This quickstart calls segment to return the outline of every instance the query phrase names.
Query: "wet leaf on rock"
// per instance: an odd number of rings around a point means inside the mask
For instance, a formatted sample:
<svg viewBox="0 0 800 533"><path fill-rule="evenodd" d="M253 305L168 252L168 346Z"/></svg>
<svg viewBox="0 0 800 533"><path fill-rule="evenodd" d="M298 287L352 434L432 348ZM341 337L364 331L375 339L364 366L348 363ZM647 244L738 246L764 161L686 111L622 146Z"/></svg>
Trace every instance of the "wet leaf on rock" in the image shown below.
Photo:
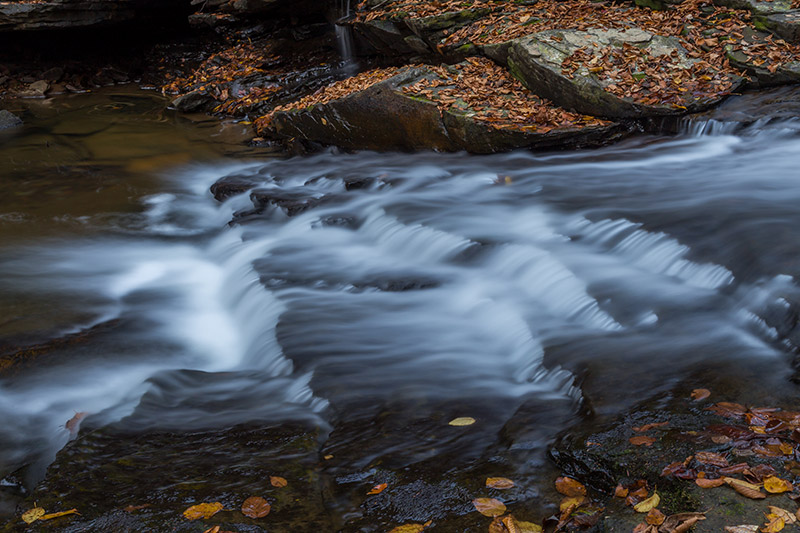
<svg viewBox="0 0 800 533"><path fill-rule="evenodd" d="M392 529L389 533L420 533L424 530L426 526L421 524L413 523L411 524L406 524L398 526Z"/></svg>
<svg viewBox="0 0 800 533"><path fill-rule="evenodd" d="M471 425L475 423L476 419L469 417L461 417L451 420L448 424L451 426L461 427Z"/></svg>
<svg viewBox="0 0 800 533"><path fill-rule="evenodd" d="M750 499L762 499L766 498L766 494L761 492L758 486L736 479L727 477L723 478L726 483L738 493Z"/></svg>
<svg viewBox="0 0 800 533"><path fill-rule="evenodd" d="M775 476L769 476L763 480L764 488L767 492L775 494L779 493L788 492L793 490L793 485L789 482Z"/></svg>
<svg viewBox="0 0 800 533"><path fill-rule="evenodd" d="M40 520L48 520L58 518L69 515L77 515L81 514L74 508L67 511L58 512L54 513L46 514L38 519Z"/></svg>
<svg viewBox="0 0 800 533"><path fill-rule="evenodd" d="M661 427L668 425L668 422L660 422L658 423L652 423L637 427L632 427L632 430L636 432L646 432L656 428Z"/></svg>
<svg viewBox="0 0 800 533"><path fill-rule="evenodd" d="M590 502L579 507L572 513L570 522L581 528L586 528L594 526L600 519L605 508L598 503Z"/></svg>
<svg viewBox="0 0 800 533"><path fill-rule="evenodd" d="M568 497L573 497L584 496L587 494L586 487L575 479L564 476L560 476L555 481L555 489L561 494Z"/></svg>
<svg viewBox="0 0 800 533"><path fill-rule="evenodd" d="M515 521L518 527L519 533L542 533L543 529L540 525L531 522L525 521Z"/></svg>
<svg viewBox="0 0 800 533"><path fill-rule="evenodd" d="M368 495L374 495L379 494L383 491L388 487L388 483L382 483L374 486L372 488L367 494Z"/></svg>
<svg viewBox="0 0 800 533"><path fill-rule="evenodd" d="M783 519L786 524L793 524L797 522L797 517L793 514L786 510L776 506L768 506L770 513L779 516Z"/></svg>
<svg viewBox="0 0 800 533"><path fill-rule="evenodd" d="M758 525L738 525L736 526L725 526L724 528L726 532L731 533L754 533L758 531Z"/></svg>
<svg viewBox="0 0 800 533"><path fill-rule="evenodd" d="M563 499L560 503L559 508L560 512L565 512L570 509L574 509L581 505L584 502L585 498L584 496L577 496L575 497L567 497Z"/></svg>
<svg viewBox="0 0 800 533"><path fill-rule="evenodd" d="M659 505L660 501L660 496L654 492L652 496L634 505L634 511L642 513L648 513Z"/></svg>
<svg viewBox="0 0 800 533"><path fill-rule="evenodd" d="M687 531L699 521L706 519L705 514L689 512L690 513L680 513L668 516L659 529L659 532L664 533L683 533Z"/></svg>
<svg viewBox="0 0 800 533"><path fill-rule="evenodd" d="M759 530L764 533L776 533L780 531L785 527L785 523L784 519L780 516L772 513L766 515L767 523Z"/></svg>
<svg viewBox="0 0 800 533"><path fill-rule="evenodd" d="M30 524L38 520L45 515L45 509L38 507L36 507L29 510L22 514L21 518L26 524Z"/></svg>
<svg viewBox="0 0 800 533"><path fill-rule="evenodd" d="M472 502L476 510L485 516L492 517L500 516L505 513L506 507L504 503L494 498L475 498Z"/></svg>
<svg viewBox="0 0 800 533"><path fill-rule="evenodd" d="M615 489L615 493L614 496L618 498L624 498L628 497L629 489L620 484L618 484Z"/></svg>
<svg viewBox="0 0 800 533"><path fill-rule="evenodd" d="M711 393L708 389L694 389L691 394L691 398L695 401L700 401L709 397Z"/></svg>
<svg viewBox="0 0 800 533"><path fill-rule="evenodd" d="M273 487L282 488L287 486L288 484L287 480L285 478L278 476L270 476L270 482Z"/></svg>
<svg viewBox="0 0 800 533"><path fill-rule="evenodd" d="M719 454L710 452L697 452L695 455L695 460L701 463L724 468L725 467L729 466L727 459L723 456Z"/></svg>
<svg viewBox="0 0 800 533"><path fill-rule="evenodd" d="M509 489L514 487L514 482L508 478L498 477L488 477L485 483L486 487L498 489Z"/></svg>
<svg viewBox="0 0 800 533"><path fill-rule="evenodd" d="M223 509L224 507L221 503L217 502L211 503L203 503L192 506L188 508L183 512L183 516L189 520L208 519Z"/></svg>
<svg viewBox="0 0 800 533"><path fill-rule="evenodd" d="M241 512L246 516L253 519L261 518L268 515L271 509L271 505L262 497L256 496L252 496L247 498L242 505Z"/></svg>
<svg viewBox="0 0 800 533"><path fill-rule="evenodd" d="M665 521L666 517L659 509L655 508L650 510L644 520L649 524L657 526L661 525Z"/></svg>
<svg viewBox="0 0 800 533"><path fill-rule="evenodd" d="M725 483L723 479L717 479L697 478L695 481L696 485L702 488L715 488L720 486Z"/></svg>
<svg viewBox="0 0 800 533"><path fill-rule="evenodd" d="M634 436L629 439L629 441L632 445L639 446L643 445L648 446L652 446L652 444L656 442L655 438L647 436Z"/></svg>

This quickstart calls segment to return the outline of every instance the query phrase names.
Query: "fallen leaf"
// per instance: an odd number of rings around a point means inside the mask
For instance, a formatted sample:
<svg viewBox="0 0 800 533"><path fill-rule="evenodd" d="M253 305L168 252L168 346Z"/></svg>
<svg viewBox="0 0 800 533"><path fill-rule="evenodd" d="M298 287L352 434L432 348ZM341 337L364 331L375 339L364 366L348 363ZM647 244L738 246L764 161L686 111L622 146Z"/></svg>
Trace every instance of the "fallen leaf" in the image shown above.
<svg viewBox="0 0 800 533"><path fill-rule="evenodd" d="M767 492L775 494L779 493L788 492L793 490L793 485L789 482L775 476L771 476L763 479L764 488Z"/></svg>
<svg viewBox="0 0 800 533"><path fill-rule="evenodd" d="M79 428L80 423L88 414L88 412L76 412L76 414L69 420L65 423L65 427L69 432L75 434Z"/></svg>
<svg viewBox="0 0 800 533"><path fill-rule="evenodd" d="M723 478L726 483L738 493L750 499L761 499L766 498L766 494L761 492L758 487L740 480L726 477L727 478Z"/></svg>
<svg viewBox="0 0 800 533"><path fill-rule="evenodd" d="M658 533L658 528L653 525L645 523L640 523L633 529L633 533Z"/></svg>
<svg viewBox="0 0 800 533"><path fill-rule="evenodd" d="M30 524L38 520L45 515L45 509L38 507L36 507L29 510L22 514L21 518L26 524Z"/></svg>
<svg viewBox="0 0 800 533"><path fill-rule="evenodd" d="M694 481L699 487L704 488L715 488L720 486L725 483L723 479L716 479L698 478Z"/></svg>
<svg viewBox="0 0 800 533"><path fill-rule="evenodd" d="M142 504L140 505L130 505L126 506L123 510L127 512L131 512L149 507L150 507L150 504Z"/></svg>
<svg viewBox="0 0 800 533"><path fill-rule="evenodd" d="M620 484L616 486L614 496L620 498L624 498L628 496L629 490L622 485Z"/></svg>
<svg viewBox="0 0 800 533"><path fill-rule="evenodd" d="M246 499L243 503L240 511L246 516L253 519L261 518L268 515L271 509L271 505L262 497L257 496L253 496Z"/></svg>
<svg viewBox="0 0 800 533"><path fill-rule="evenodd" d="M647 513L658 506L660 502L660 496L654 492L652 496L634 505L634 511L642 513Z"/></svg>
<svg viewBox="0 0 800 533"><path fill-rule="evenodd" d="M270 476L270 482L272 486L279 488L285 487L289 484L285 478L277 476Z"/></svg>
<svg viewBox="0 0 800 533"><path fill-rule="evenodd" d="M727 459L723 456L719 454L710 452L697 452L694 459L701 463L719 467L725 467L729 466Z"/></svg>
<svg viewBox="0 0 800 533"><path fill-rule="evenodd" d="M653 437L645 436L634 436L629 439L629 441L632 445L639 446L643 445L650 446L657 440Z"/></svg>
<svg viewBox="0 0 800 533"><path fill-rule="evenodd" d="M660 532L667 533L683 533L687 531L699 521L707 519L703 513L679 513L677 514L668 516L659 529Z"/></svg>
<svg viewBox="0 0 800 533"><path fill-rule="evenodd" d="M786 524L793 524L797 522L797 517L793 514L786 510L776 506L768 506L770 513L780 516L784 520Z"/></svg>
<svg viewBox="0 0 800 533"><path fill-rule="evenodd" d="M709 397L711 393L708 389L694 389L691 394L691 398L695 401L700 401Z"/></svg>
<svg viewBox="0 0 800 533"><path fill-rule="evenodd" d="M506 507L504 503L494 498L475 498L472 502L478 512L479 512L485 516L492 517L496 517L505 513Z"/></svg>
<svg viewBox="0 0 800 533"><path fill-rule="evenodd" d="M587 494L586 487L575 479L564 476L560 476L555 481L555 489L561 494L570 497L584 496Z"/></svg>
<svg viewBox="0 0 800 533"><path fill-rule="evenodd" d="M729 533L754 533L758 531L758 525L739 525L737 526L725 526L724 529Z"/></svg>
<svg viewBox="0 0 800 533"><path fill-rule="evenodd" d="M581 505L586 498L583 496L577 496L575 497L566 497L560 502L559 507L560 512L565 512L570 508L574 509Z"/></svg>
<svg viewBox="0 0 800 533"><path fill-rule="evenodd" d="M542 533L543 528L539 525L531 522L525 521L517 521L517 525L519 529L519 533Z"/></svg>
<svg viewBox="0 0 800 533"><path fill-rule="evenodd" d="M203 503L192 506L186 509L183 513L184 517L190 520L196 520L201 518L208 519L218 512L222 510L224 506L218 502L211 503Z"/></svg>
<svg viewBox="0 0 800 533"><path fill-rule="evenodd" d="M659 526L665 521L666 517L659 509L655 508L650 510L644 520L649 524Z"/></svg>
<svg viewBox="0 0 800 533"><path fill-rule="evenodd" d="M388 487L388 483L382 483L374 486L367 494L368 495L375 495L380 493Z"/></svg>
<svg viewBox="0 0 800 533"><path fill-rule="evenodd" d="M202 533L219 533L221 528L219 525L217 525L207 529Z"/></svg>
<svg viewBox="0 0 800 533"><path fill-rule="evenodd" d="M485 482L486 487L498 489L509 489L514 486L514 482L508 478L498 477L488 477Z"/></svg>
<svg viewBox="0 0 800 533"><path fill-rule="evenodd" d="M67 511L58 512L54 513L46 514L40 517L39 520L48 520L58 518L64 516L76 514L79 515L80 513L74 508Z"/></svg>
<svg viewBox="0 0 800 533"><path fill-rule="evenodd" d="M325 455L324 458L326 460L330 460L334 458L334 456L332 455Z"/></svg>
<svg viewBox="0 0 800 533"><path fill-rule="evenodd" d="M477 421L471 417L460 417L452 420L448 423L449 425L459 427L471 425Z"/></svg>
<svg viewBox="0 0 800 533"><path fill-rule="evenodd" d="M425 525L419 524L414 523L412 524L407 524L398 526L389 531L389 533L421 533L425 529Z"/></svg>
<svg viewBox="0 0 800 533"><path fill-rule="evenodd" d="M761 532L766 533L777 533L782 530L785 526L785 522L781 516L771 513L766 515L767 522L765 524L760 530Z"/></svg>

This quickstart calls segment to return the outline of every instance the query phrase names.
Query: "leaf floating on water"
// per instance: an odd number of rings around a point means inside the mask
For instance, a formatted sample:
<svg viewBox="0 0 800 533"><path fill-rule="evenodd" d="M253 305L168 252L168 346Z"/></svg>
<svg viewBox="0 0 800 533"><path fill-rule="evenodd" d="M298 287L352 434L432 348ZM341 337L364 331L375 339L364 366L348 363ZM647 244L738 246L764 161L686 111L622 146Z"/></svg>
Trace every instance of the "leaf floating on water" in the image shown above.
<svg viewBox="0 0 800 533"><path fill-rule="evenodd" d="M45 509L38 507L36 507L29 510L22 514L21 518L26 524L30 524L38 520L45 515Z"/></svg>
<svg viewBox="0 0 800 533"><path fill-rule="evenodd" d="M653 437L645 436L634 436L629 439L629 441L632 445L639 446L643 445L650 446L657 440Z"/></svg>
<svg viewBox="0 0 800 533"><path fill-rule="evenodd" d="M448 424L451 426L461 427L471 425L475 423L476 419L469 417L461 417L451 420Z"/></svg>
<svg viewBox="0 0 800 533"><path fill-rule="evenodd" d="M488 477L485 482L486 487L498 489L502 490L507 489L514 487L514 482L508 478L498 477Z"/></svg>
<svg viewBox="0 0 800 533"><path fill-rule="evenodd" d="M725 526L724 528L726 532L731 533L754 533L758 531L758 525L738 525L736 526Z"/></svg>
<svg viewBox="0 0 800 533"><path fill-rule="evenodd" d="M586 496L587 491L585 486L573 478L563 476L555 479L555 489L561 494L565 496L571 497Z"/></svg>
<svg viewBox="0 0 800 533"><path fill-rule="evenodd" d="M252 496L245 500L242 505L241 512L246 516L253 519L261 518L268 515L271 509L271 505L262 497L256 496Z"/></svg>
<svg viewBox="0 0 800 533"><path fill-rule="evenodd" d="M183 512L183 516L189 520L208 519L223 509L224 506L218 502L214 502L212 503L203 503L192 506L188 508Z"/></svg>
<svg viewBox="0 0 800 533"><path fill-rule="evenodd" d="M287 486L288 484L287 480L285 478L277 476L270 476L270 482L273 487L282 488Z"/></svg>
<svg viewBox="0 0 800 533"><path fill-rule="evenodd" d="M496 517L505 513L506 507L504 503L494 498L475 498L472 502L476 510L485 516L492 517Z"/></svg>
<svg viewBox="0 0 800 533"><path fill-rule="evenodd" d="M764 488L767 492L775 494L779 493L788 492L793 490L793 485L789 482L775 476L769 476L763 480Z"/></svg>
<svg viewBox="0 0 800 533"><path fill-rule="evenodd" d="M69 515L73 515L73 514L77 515L81 514L74 508L67 511L58 512L54 513L46 514L38 519L41 520L48 520L57 518Z"/></svg>
<svg viewBox="0 0 800 533"><path fill-rule="evenodd" d="M384 490L388 487L388 483L382 483L374 486L367 494L368 495L373 495L381 493Z"/></svg>
<svg viewBox="0 0 800 533"><path fill-rule="evenodd" d="M636 512L647 513L658 506L660 502L660 496L654 492L652 496L638 503L633 507Z"/></svg>
<svg viewBox="0 0 800 533"><path fill-rule="evenodd" d="M711 393L708 389L694 389L691 394L691 398L695 401L700 401L709 397Z"/></svg>
<svg viewBox="0 0 800 533"><path fill-rule="evenodd" d="M398 526L389 531L389 533L420 533L424 530L426 526L422 524L413 523L411 524L406 524Z"/></svg>
<svg viewBox="0 0 800 533"><path fill-rule="evenodd" d="M699 487L704 488L715 488L720 486L725 483L723 479L716 479L698 478L694 481Z"/></svg>

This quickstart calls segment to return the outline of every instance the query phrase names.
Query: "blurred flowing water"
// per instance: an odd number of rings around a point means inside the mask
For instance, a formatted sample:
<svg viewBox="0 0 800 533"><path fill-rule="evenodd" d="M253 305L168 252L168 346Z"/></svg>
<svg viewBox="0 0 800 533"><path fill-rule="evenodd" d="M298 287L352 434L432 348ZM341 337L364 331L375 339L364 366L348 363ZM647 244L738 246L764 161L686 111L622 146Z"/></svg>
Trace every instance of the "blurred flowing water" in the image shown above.
<svg viewBox="0 0 800 533"><path fill-rule="evenodd" d="M514 436L511 446L532 451L531 464L541 464L546 443L588 410L608 416L682 380L732 380L741 399L757 380L761 399L791 397L800 276L800 123L775 111L771 121L750 114L773 104L755 99L724 108L727 113L688 123L677 136L639 136L599 150L551 153L518 152L478 157L463 154L329 153L287 160L267 159L225 143L222 125L202 118L196 122L160 113L160 103L143 93L112 92L30 106L25 129L0 137L0 345L6 355L83 331L50 349L35 350L0 373L0 478L28 463L32 483L70 436L65 424L76 412L87 412L95 426L122 420L130 428L184 431L228 427L245 422L305 421L329 430L387 412L403 414L392 438L358 445L363 465L380 456L404 465L427 458L469 457L496 443L498 431L523 407L536 422ZM488 422L466 440L434 443L413 429L415 421L446 419L470 415ZM225 176L252 184L254 198L295 198L313 207L292 215L269 201L254 211L249 191L216 203L208 187Z"/></svg>

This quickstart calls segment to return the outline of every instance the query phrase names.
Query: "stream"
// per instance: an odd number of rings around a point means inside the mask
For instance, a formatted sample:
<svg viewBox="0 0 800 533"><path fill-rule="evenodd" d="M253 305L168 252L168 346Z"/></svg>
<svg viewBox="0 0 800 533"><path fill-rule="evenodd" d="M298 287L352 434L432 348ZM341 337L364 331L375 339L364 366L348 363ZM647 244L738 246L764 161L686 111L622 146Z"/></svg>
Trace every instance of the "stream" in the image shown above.
<svg viewBox="0 0 800 533"><path fill-rule="evenodd" d="M354 472L377 464L401 470L431 460L451 469L477 462L499 448L513 452L517 479L550 483L546 449L558 433L575 424L610 418L681 381L712 388L734 401L774 402L796 398L792 363L800 332L795 330L800 292L800 121L796 120L800 91L785 89L733 101L717 113L685 123L678 135L638 135L603 149L548 153L515 152L495 155L326 152L282 161L242 144L247 126L167 113L157 95L133 89L106 89L95 94L24 103L26 126L0 137L0 354L12 363L0 368L0 479L15 473L30 490L72 436L66 422L81 412L93 429L115 424L134 432L198 432L249 424L301 423L318 428L326 453L343 457ZM208 190L220 178L255 189L256 209L248 191L217 202ZM433 429L464 415L479 420L468 432L444 436ZM330 505L344 522L355 504L339 501ZM12 500L0 504L0 516L14 514ZM524 424L509 424L524 412Z"/></svg>

